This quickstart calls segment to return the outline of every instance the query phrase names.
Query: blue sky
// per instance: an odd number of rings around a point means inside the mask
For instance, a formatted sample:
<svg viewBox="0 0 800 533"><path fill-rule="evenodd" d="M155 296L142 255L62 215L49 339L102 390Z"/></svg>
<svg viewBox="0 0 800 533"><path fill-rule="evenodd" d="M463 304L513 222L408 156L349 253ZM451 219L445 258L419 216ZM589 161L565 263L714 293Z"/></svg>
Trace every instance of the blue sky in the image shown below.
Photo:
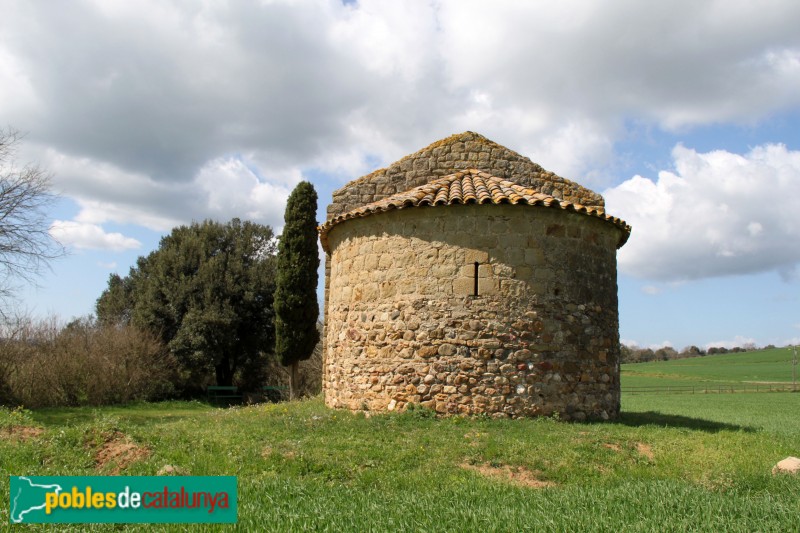
<svg viewBox="0 0 800 533"><path fill-rule="evenodd" d="M84 0L69 3L0 1L0 125L28 132L19 158L48 168L61 199L50 214L53 232L71 251L33 286L20 289L18 307L38 316L56 314L64 320L90 313L111 272L126 273L138 256L149 253L172 227L194 220L244 218L281 228L285 199L299 180L312 180L320 196L320 222L333 189L452 133L474 130L605 196L609 212L630 222L634 234L619 254L620 338L638 346L781 345L800 342L800 6L794 0L747 3L700 1L649 2L377 1L329 1L201 2Z"/></svg>

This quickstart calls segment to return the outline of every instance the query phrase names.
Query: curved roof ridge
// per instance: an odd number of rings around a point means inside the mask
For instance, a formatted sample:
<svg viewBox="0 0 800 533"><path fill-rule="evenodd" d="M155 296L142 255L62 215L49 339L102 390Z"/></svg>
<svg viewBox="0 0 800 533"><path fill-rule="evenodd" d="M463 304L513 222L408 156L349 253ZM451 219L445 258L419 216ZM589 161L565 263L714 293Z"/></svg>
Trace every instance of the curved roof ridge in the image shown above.
<svg viewBox="0 0 800 533"><path fill-rule="evenodd" d="M625 221L607 214L603 209L561 199L495 176L475 168L468 168L449 175L433 179L427 183L356 208L330 219L319 227L320 238L324 249L329 252L327 235L331 228L340 223L355 218L360 218L394 209L404 209L410 207L433 206L444 206L473 203L482 204L500 204L504 203L557 208L595 217L613 224L623 231L617 247L624 245L630 234L631 228Z"/></svg>

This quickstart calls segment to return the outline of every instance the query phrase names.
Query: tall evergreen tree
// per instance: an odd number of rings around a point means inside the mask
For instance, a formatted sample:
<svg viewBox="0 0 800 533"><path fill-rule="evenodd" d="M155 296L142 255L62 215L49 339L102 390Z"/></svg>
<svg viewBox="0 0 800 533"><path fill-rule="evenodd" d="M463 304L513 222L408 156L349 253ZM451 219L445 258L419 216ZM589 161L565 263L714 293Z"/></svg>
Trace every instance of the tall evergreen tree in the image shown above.
<svg viewBox="0 0 800 533"><path fill-rule="evenodd" d="M291 397L295 398L298 382L298 365L300 361L310 358L320 337L317 325L319 310L316 293L318 280L319 257L317 243L318 238L316 217L317 193L310 182L301 182L294 189L288 200L284 218L285 224L278 248L275 298L276 354L284 366L291 366Z"/></svg>
<svg viewBox="0 0 800 533"><path fill-rule="evenodd" d="M259 383L274 343L273 297L275 286L275 247L271 227L234 219L226 224L209 221L176 228L162 239L158 249L146 257L140 257L127 278L111 275L108 288L98 300L96 310L100 323L130 323L157 334L180 363L186 380L195 385L209 381L212 375L218 385L230 385L237 374L246 385Z"/></svg>

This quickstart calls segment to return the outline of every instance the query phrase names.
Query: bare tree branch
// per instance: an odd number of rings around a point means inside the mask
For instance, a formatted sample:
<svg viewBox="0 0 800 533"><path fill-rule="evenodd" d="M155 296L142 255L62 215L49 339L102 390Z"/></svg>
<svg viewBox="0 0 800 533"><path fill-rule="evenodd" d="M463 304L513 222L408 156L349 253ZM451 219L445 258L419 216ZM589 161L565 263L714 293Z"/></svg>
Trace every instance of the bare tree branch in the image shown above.
<svg viewBox="0 0 800 533"><path fill-rule="evenodd" d="M18 131L10 129L0 129L0 301L5 303L15 292L14 281L32 282L52 260L65 254L64 249L50 234L46 210L58 198L50 192L51 176L36 164L29 164L19 167L16 162L17 149L22 137Z"/></svg>

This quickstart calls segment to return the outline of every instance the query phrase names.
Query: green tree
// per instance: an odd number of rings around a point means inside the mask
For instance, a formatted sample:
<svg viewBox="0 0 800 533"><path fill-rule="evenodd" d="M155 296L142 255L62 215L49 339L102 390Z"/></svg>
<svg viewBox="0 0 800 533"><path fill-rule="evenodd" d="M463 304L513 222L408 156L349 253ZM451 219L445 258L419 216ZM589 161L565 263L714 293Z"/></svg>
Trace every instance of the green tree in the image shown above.
<svg viewBox="0 0 800 533"><path fill-rule="evenodd" d="M96 313L99 323L104 326L126 325L130 323L133 302L131 293L133 282L131 277L122 278L117 273L112 273L109 277L108 286L96 303Z"/></svg>
<svg viewBox="0 0 800 533"><path fill-rule="evenodd" d="M98 300L96 310L100 323L130 323L159 335L183 369L185 379L194 384L205 382L213 374L218 385L231 385L235 376L240 375L245 385L259 383L274 343L274 324L273 301L275 286L275 245L273 232L269 227L235 219L226 224L209 221L176 228L160 242L159 248L146 257L141 256L126 278L111 275L108 287Z"/></svg>
<svg viewBox="0 0 800 533"><path fill-rule="evenodd" d="M290 397L295 398L298 381L298 365L300 361L310 358L320 337L317 325L319 310L316 293L318 278L319 257L317 243L317 224L316 219L317 195L312 183L302 182L295 187L288 200L284 218L285 224L278 248L275 302L276 324L276 354L284 366L291 366L291 378Z"/></svg>

